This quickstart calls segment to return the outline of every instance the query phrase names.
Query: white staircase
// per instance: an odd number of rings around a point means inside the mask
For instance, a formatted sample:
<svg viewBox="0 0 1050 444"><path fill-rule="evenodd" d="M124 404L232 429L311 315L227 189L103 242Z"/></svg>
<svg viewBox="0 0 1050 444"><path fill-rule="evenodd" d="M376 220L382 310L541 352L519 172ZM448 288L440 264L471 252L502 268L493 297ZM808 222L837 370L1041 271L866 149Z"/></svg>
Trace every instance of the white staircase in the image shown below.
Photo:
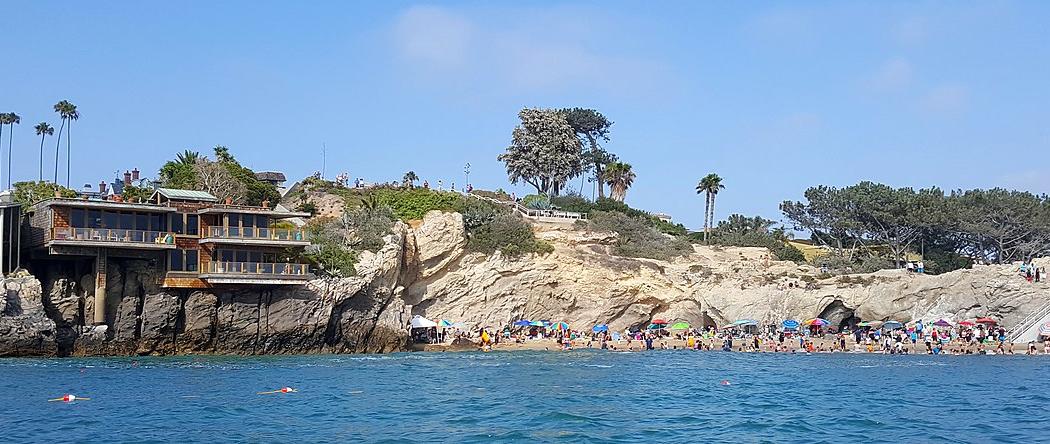
<svg viewBox="0 0 1050 444"><path fill-rule="evenodd" d="M1039 340L1039 328L1045 323L1050 321L1050 302L1047 302L1042 308L1034 312L1019 323L1007 333L1007 342L1024 343Z"/></svg>

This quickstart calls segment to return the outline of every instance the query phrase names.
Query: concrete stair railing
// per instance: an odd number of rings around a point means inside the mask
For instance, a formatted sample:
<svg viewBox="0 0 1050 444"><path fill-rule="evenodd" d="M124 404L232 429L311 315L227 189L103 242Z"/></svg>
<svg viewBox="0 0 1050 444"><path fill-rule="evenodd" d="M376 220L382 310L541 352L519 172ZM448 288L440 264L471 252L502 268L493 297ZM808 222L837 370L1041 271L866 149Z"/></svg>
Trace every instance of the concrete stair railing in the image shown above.
<svg viewBox="0 0 1050 444"><path fill-rule="evenodd" d="M1041 309L1034 312L1020 322L1012 329L1007 333L1007 342L1015 342L1020 339L1034 340L1038 338L1038 329L1050 315L1050 302L1047 302ZM1030 333L1035 329L1035 337L1033 338L1031 334L1025 334Z"/></svg>

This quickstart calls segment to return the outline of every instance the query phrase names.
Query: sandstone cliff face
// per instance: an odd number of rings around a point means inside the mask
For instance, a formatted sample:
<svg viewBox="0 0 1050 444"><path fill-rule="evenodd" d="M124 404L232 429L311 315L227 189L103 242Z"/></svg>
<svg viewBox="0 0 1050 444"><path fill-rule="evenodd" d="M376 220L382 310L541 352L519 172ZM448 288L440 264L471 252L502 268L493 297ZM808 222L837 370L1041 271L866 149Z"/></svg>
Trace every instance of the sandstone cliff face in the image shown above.
<svg viewBox="0 0 1050 444"><path fill-rule="evenodd" d="M519 318L561 320L580 330L604 322L616 331L660 318L700 325L721 325L743 317L768 322L821 316L837 324L850 317L868 320L996 317L1008 328L1050 301L1050 284L1031 284L1017 276L1014 266L981 266L936 276L920 276L896 270L821 279L813 267L769 260L765 249L697 247L693 254L673 261L621 258L608 253L615 236L608 233L588 233L557 225L537 225L537 235L555 246L553 254L515 257L469 253L461 215L432 211L415 230L399 222L379 253L362 253L355 278L314 280L302 286L240 288L233 290L172 290L158 287L149 263L111 260L107 289L108 325L97 327L84 324L94 316L92 275L64 270L46 270L42 284L30 276L3 281L6 296L0 304L0 355L138 355L182 353L263 354L383 352L407 349L407 324L412 315L466 322L475 327L499 327ZM1036 262L1050 267L1048 258Z"/></svg>
<svg viewBox="0 0 1050 444"><path fill-rule="evenodd" d="M1009 328L1050 301L1050 283L1030 284L1016 274L1016 266L982 266L936 276L914 275L901 270L887 270L871 274L818 278L819 271L810 266L772 260L762 248L730 248L696 247L694 254L670 262L616 257L608 253L614 235L576 231L566 226L548 225L538 227L538 235L555 245L554 254L516 258L464 254L455 260L446 256L429 267L424 266L405 296L413 314L472 323L478 326L501 326L519 318L567 321L572 327L584 329L605 322L614 330L646 325L653 318L687 321L693 325L723 325L739 318L777 324L782 320L824 317L836 325L851 316L861 320L896 320L904 322L917 319L995 317ZM448 232L441 238L417 236L418 251L460 251L462 229ZM455 229L456 225L445 220L459 215L428 214L420 230L432 225ZM1050 259L1037 259L1037 265L1050 265ZM447 248L427 245L431 242L445 244Z"/></svg>

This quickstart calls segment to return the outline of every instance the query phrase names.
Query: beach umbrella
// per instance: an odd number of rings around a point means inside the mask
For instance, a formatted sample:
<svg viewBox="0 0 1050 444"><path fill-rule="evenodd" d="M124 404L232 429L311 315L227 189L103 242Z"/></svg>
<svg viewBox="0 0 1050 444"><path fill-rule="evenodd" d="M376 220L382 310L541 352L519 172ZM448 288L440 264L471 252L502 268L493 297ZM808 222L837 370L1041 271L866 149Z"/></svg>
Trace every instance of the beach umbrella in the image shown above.
<svg viewBox="0 0 1050 444"><path fill-rule="evenodd" d="M452 327L462 329L467 327L467 323L463 322L457 322L453 324Z"/></svg>
<svg viewBox="0 0 1050 444"><path fill-rule="evenodd" d="M604 332L608 332L608 328L607 324L600 324L593 327L592 331L596 333Z"/></svg>
<svg viewBox="0 0 1050 444"><path fill-rule="evenodd" d="M889 330L893 330L898 329L903 327L903 324L900 322L892 320L888 321L887 321L883 324L883 328Z"/></svg>
<svg viewBox="0 0 1050 444"><path fill-rule="evenodd" d="M824 319L820 318L813 318L803 322L803 325L809 326L813 326L822 327L830 325L830 322Z"/></svg>
<svg viewBox="0 0 1050 444"><path fill-rule="evenodd" d="M796 330L799 328L800 324L797 320L786 320L782 322L782 326L787 330Z"/></svg>
<svg viewBox="0 0 1050 444"><path fill-rule="evenodd" d="M670 329L675 330L685 330L690 328L689 324L685 322L680 322L673 324L670 328Z"/></svg>
<svg viewBox="0 0 1050 444"><path fill-rule="evenodd" d="M976 322L982 324L993 325L997 324L997 321L989 317L983 317L976 319Z"/></svg>
<svg viewBox="0 0 1050 444"><path fill-rule="evenodd" d="M531 324L533 323L527 320L519 320L515 322L511 325L521 327L529 326L533 325Z"/></svg>
<svg viewBox="0 0 1050 444"><path fill-rule="evenodd" d="M659 318L657 319L652 320L651 324L664 325L670 324L665 320Z"/></svg>
<svg viewBox="0 0 1050 444"><path fill-rule="evenodd" d="M1047 322L1042 325L1039 330L1040 336L1050 336L1050 322Z"/></svg>
<svg viewBox="0 0 1050 444"><path fill-rule="evenodd" d="M558 322L551 324L548 328L552 330L558 330L562 331L569 330L569 327L567 323L563 322Z"/></svg>
<svg viewBox="0 0 1050 444"><path fill-rule="evenodd" d="M969 320L965 321L962 321L958 323L959 326L968 327L972 327L976 325L973 321L967 321Z"/></svg>
<svg viewBox="0 0 1050 444"><path fill-rule="evenodd" d="M865 321L860 323L857 325L861 327L874 328L878 328L882 326L884 322L880 321Z"/></svg>
<svg viewBox="0 0 1050 444"><path fill-rule="evenodd" d="M938 327L949 327L953 326L951 322L945 319L940 319L931 324Z"/></svg>
<svg viewBox="0 0 1050 444"><path fill-rule="evenodd" d="M732 323L732 325L739 326L753 326L758 324L756 320L750 319L740 319L742 320L737 320Z"/></svg>
<svg viewBox="0 0 1050 444"><path fill-rule="evenodd" d="M438 324L439 327L446 328L453 327L454 323L448 320L442 319Z"/></svg>
<svg viewBox="0 0 1050 444"><path fill-rule="evenodd" d="M647 329L652 330L657 330L665 328L666 324L650 324L647 328Z"/></svg>
<svg viewBox="0 0 1050 444"><path fill-rule="evenodd" d="M438 324L434 322L419 315L416 315L411 319L410 324L412 328L425 328L436 327Z"/></svg>
<svg viewBox="0 0 1050 444"><path fill-rule="evenodd" d="M541 321L533 321L529 323L529 326L543 327L547 326Z"/></svg>

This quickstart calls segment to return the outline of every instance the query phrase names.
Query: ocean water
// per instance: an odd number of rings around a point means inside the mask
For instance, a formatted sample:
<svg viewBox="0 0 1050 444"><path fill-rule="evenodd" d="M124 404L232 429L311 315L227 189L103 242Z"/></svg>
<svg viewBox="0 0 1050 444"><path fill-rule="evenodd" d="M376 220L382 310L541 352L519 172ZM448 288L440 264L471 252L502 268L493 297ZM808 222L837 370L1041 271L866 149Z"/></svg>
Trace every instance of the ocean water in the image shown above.
<svg viewBox="0 0 1050 444"><path fill-rule="evenodd" d="M694 442L702 440L741 442L893 442L1045 442L1050 440L1050 357L974 356L804 355L676 351L636 353L588 351L562 352L420 353L275 357L180 357L0 360L0 442L44 442L376 442ZM93 399L74 403L46 402L68 393ZM287 386L300 392L263 396L255 393Z"/></svg>

